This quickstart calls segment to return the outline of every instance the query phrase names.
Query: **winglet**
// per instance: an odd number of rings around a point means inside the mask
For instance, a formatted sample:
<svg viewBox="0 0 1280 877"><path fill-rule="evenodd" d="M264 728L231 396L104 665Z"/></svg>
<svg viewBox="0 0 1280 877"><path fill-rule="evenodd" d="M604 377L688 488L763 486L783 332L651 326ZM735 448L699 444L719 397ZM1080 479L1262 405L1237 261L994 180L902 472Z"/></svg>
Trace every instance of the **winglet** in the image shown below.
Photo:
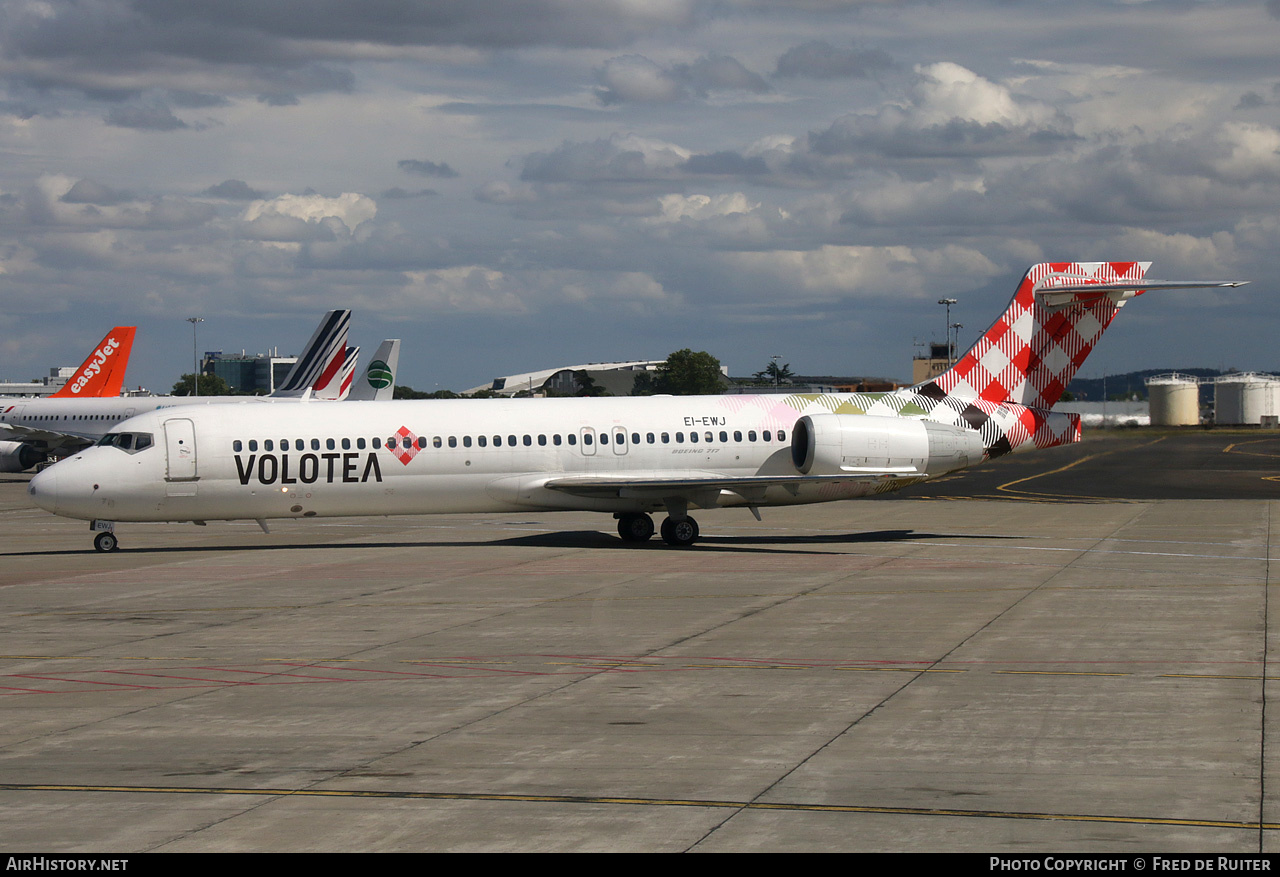
<svg viewBox="0 0 1280 877"><path fill-rule="evenodd" d="M54 398L114 397L120 394L135 334L136 327L117 326L112 329L76 371L75 375L60 389L50 396Z"/></svg>

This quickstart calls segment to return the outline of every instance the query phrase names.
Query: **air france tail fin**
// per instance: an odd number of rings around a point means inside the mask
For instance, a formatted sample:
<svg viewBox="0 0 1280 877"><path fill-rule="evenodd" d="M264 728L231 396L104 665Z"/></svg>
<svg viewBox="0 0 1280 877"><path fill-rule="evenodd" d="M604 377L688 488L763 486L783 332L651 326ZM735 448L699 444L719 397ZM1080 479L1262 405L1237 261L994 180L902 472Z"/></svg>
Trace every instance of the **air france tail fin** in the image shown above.
<svg viewBox="0 0 1280 877"><path fill-rule="evenodd" d="M976 343L950 370L914 389L936 399L978 400L996 404L1008 403L1046 411L1059 401L1067 386L1125 301L1152 289L1231 287L1242 285L1240 281L1172 281L1144 280L1150 262L1080 262L1072 263L1042 263L1029 268L1008 307Z"/></svg>
<svg viewBox="0 0 1280 877"><path fill-rule="evenodd" d="M313 398L325 401L339 401L346 398L352 387L354 373L358 359L360 348L356 346L346 348L342 365L335 374L325 376L313 386Z"/></svg>
<svg viewBox="0 0 1280 877"><path fill-rule="evenodd" d="M72 378L60 389L51 395L52 398L114 397L120 394L135 334L136 327L117 326L112 329L76 371Z"/></svg>
<svg viewBox="0 0 1280 877"><path fill-rule="evenodd" d="M347 398L348 401L380 401L393 399L400 344L400 339L389 339L382 342L359 379L353 386Z"/></svg>
<svg viewBox="0 0 1280 877"><path fill-rule="evenodd" d="M300 397L307 389L327 387L341 371L346 360L347 336L351 314L351 310L331 310L325 314L306 347L284 380L270 396Z"/></svg>

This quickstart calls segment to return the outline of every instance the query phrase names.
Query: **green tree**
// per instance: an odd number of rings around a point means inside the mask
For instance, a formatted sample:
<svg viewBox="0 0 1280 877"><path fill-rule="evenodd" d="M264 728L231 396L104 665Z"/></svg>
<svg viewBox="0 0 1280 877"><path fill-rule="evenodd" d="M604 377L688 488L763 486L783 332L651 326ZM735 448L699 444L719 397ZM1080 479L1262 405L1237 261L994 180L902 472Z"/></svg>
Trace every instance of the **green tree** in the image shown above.
<svg viewBox="0 0 1280 877"><path fill-rule="evenodd" d="M762 370L753 374L753 378L758 382L772 384L776 386L781 384L788 383L794 378L794 374L790 368L789 363L785 363L780 366L774 359Z"/></svg>
<svg viewBox="0 0 1280 877"><path fill-rule="evenodd" d="M659 392L654 379L654 373L647 371L642 371L637 373L633 381L633 385L630 396L648 396L653 395Z"/></svg>
<svg viewBox="0 0 1280 877"><path fill-rule="evenodd" d="M659 370L654 384L658 393L668 393L674 395L718 395L724 391L724 383L719 360L705 351L695 352L687 348L671 353Z"/></svg>
<svg viewBox="0 0 1280 877"><path fill-rule="evenodd" d="M597 397L610 395L605 388L599 386L593 378L584 370L579 370L574 372L574 378L575 382L579 388L575 395L581 397Z"/></svg>
<svg viewBox="0 0 1280 877"><path fill-rule="evenodd" d="M200 396L221 396L236 395L223 378L216 375L201 374L199 378L198 388ZM176 396L185 396L192 395L193 387L193 375L188 373L182 375L180 380L174 384L171 393Z"/></svg>
<svg viewBox="0 0 1280 877"><path fill-rule="evenodd" d="M449 399L462 398L460 395L449 390L437 390L432 392L420 391L405 385L396 385L393 392L393 399L409 399L413 400L424 399Z"/></svg>

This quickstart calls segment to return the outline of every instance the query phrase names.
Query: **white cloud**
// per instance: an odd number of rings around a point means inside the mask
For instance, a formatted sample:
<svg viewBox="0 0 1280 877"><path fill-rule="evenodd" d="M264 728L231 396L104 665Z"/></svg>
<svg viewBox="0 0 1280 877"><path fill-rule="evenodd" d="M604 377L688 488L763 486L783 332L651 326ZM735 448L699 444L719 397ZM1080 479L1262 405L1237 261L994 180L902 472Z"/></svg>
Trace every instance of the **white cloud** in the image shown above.
<svg viewBox="0 0 1280 877"><path fill-rule="evenodd" d="M765 252L722 254L719 259L744 275L765 276L788 295L799 299L828 300L888 297L909 298L932 294L936 278L945 277L949 288L956 289L977 284L1000 273L1001 269L977 250L951 245L937 249L902 246L845 246L827 245L814 250L801 251L777 250Z"/></svg>
<svg viewBox="0 0 1280 877"><path fill-rule="evenodd" d="M249 222L270 214L298 219L308 222L315 222L331 217L341 220L348 228L353 229L361 223L373 219L377 212L376 201L365 195L347 192L333 198L316 195L302 195L286 194L273 199L254 201L244 210L243 219Z"/></svg>
<svg viewBox="0 0 1280 877"><path fill-rule="evenodd" d="M660 197L661 211L659 216L647 218L646 221L667 223L676 222L682 219L705 220L709 218L749 213L761 207L760 202L752 202L741 191L713 196L698 194L687 196L675 194Z"/></svg>

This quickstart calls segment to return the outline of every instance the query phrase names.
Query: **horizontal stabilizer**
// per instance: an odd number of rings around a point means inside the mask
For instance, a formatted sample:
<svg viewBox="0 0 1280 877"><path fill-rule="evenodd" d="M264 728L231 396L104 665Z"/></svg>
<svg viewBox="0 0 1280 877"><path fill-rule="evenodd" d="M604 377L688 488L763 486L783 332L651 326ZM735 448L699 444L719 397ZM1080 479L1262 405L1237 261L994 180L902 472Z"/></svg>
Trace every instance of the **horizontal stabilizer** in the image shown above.
<svg viewBox="0 0 1280 877"><path fill-rule="evenodd" d="M1053 311L1077 304L1092 304L1104 296L1108 296L1117 303L1151 290L1218 288L1235 288L1245 285L1250 281L1173 281L1141 279L1139 283L1129 282L1117 282L1107 283L1089 282L1087 277L1064 273L1048 274L1038 281L1033 290L1035 295L1048 310Z"/></svg>

